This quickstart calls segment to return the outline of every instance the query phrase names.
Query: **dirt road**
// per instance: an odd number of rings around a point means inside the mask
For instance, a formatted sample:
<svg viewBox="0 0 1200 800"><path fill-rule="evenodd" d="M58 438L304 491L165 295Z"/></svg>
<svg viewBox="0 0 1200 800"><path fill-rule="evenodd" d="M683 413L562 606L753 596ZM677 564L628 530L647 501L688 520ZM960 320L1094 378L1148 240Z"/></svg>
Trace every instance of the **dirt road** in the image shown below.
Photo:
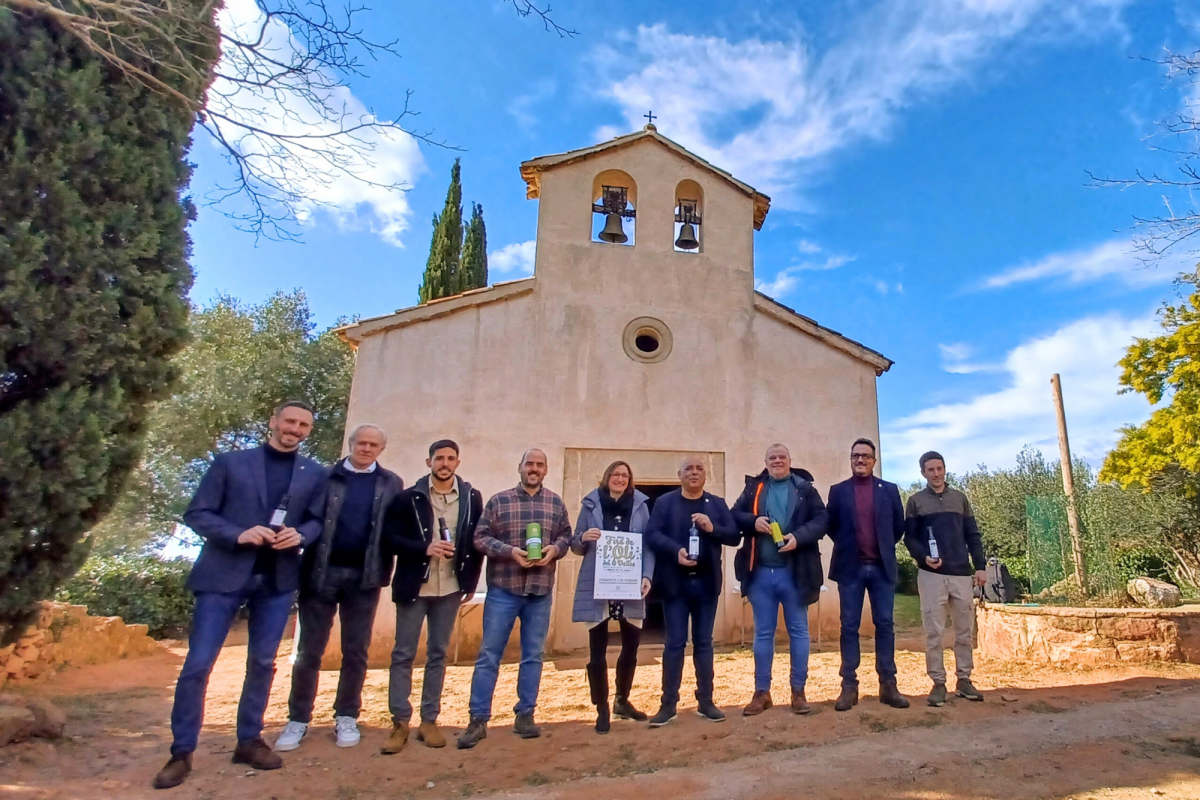
<svg viewBox="0 0 1200 800"><path fill-rule="evenodd" d="M460 797L510 795L515 797L694 798L780 797L1027 798L1200 798L1200 666L1173 665L1091 670L1052 670L986 662L977 665L976 682L989 696L982 705L959 700L936 710L919 701L928 688L920 653L899 652L901 690L914 697L913 708L900 711L879 705L869 656L862 667L863 703L847 714L831 710L838 687L836 652L813 654L807 696L817 707L810 717L796 717L780 707L749 720L738 713L752 690L752 659L747 651L717 655L717 700L730 718L715 726L693 714L686 676L680 720L660 730L618 721L609 736L596 736L583 672L577 659L545 664L538 714L545 735L527 742L511 735L516 667L502 667L489 737L474 751L430 750L414 742L399 756L382 756L377 752L388 728L386 671L371 671L364 694L363 744L350 750L334 747L329 709L337 675L323 675L316 723L300 750L286 754L284 770L258 774L230 764L233 720L244 667L245 647L228 647L215 667L194 775L179 789L154 793L148 783L167 755L171 695L183 650L116 664L68 670L32 690L49 696L69 714L68 739L56 744L38 741L0 749L1 800L68 798L141 798L290 800ZM465 726L470 667L449 669L441 722L451 736ZM268 740L273 740L285 721L289 666L284 653L268 715ZM660 668L652 663L639 668L633 700L648 711L655 709ZM775 669L776 700L786 702L787 663L781 655Z"/></svg>

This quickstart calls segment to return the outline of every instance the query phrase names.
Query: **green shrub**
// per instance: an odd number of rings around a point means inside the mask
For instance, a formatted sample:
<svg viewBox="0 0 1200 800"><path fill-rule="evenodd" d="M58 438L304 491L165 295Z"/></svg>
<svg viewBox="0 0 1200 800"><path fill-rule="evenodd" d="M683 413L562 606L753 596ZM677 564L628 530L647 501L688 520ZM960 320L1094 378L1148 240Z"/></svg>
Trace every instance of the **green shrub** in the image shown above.
<svg viewBox="0 0 1200 800"><path fill-rule="evenodd" d="M159 638L178 636L186 632L190 623L194 602L193 595L184 587L192 563L184 559L165 560L151 556L121 555L89 558L77 573L59 591L55 599L64 602L86 605L90 614L104 616L120 616L126 623L148 624L150 635Z"/></svg>
<svg viewBox="0 0 1200 800"><path fill-rule="evenodd" d="M908 595L918 595L918 568L917 564L903 543L897 543L896 552L898 575L897 594Z"/></svg>

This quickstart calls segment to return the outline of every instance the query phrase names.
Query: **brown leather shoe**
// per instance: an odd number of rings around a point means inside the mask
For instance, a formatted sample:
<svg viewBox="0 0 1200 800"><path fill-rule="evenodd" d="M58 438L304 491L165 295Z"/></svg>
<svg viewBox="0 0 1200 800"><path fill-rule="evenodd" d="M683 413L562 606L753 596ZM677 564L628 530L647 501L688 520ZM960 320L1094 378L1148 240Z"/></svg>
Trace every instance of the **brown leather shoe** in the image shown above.
<svg viewBox="0 0 1200 800"><path fill-rule="evenodd" d="M895 680L880 681L880 692L879 699L881 703L897 709L909 708L910 704L909 700L900 694Z"/></svg>
<svg viewBox="0 0 1200 800"><path fill-rule="evenodd" d="M849 710L858 703L859 698L857 685L843 685L841 692L834 705L834 710L840 712Z"/></svg>
<svg viewBox="0 0 1200 800"><path fill-rule="evenodd" d="M793 689L791 696L791 709L793 713L801 715L810 714L811 708L806 700L804 689L798 690Z"/></svg>
<svg viewBox="0 0 1200 800"><path fill-rule="evenodd" d="M380 749L381 754L389 755L398 753L402 751L406 744L409 736L409 724L405 722L394 723L392 731L385 742Z"/></svg>
<svg viewBox="0 0 1200 800"><path fill-rule="evenodd" d="M152 783L153 789L166 789L176 787L183 782L192 769L192 753L184 753L177 755L172 755L170 759L156 775Z"/></svg>
<svg viewBox="0 0 1200 800"><path fill-rule="evenodd" d="M273 770L283 768L283 759L268 746L263 739L261 737L239 742L234 751L231 763L238 764L245 764L257 770Z"/></svg>
<svg viewBox="0 0 1200 800"><path fill-rule="evenodd" d="M773 707L773 702L769 691L755 691L749 704L743 708L743 716L754 716L763 713L764 711Z"/></svg>
<svg viewBox="0 0 1200 800"><path fill-rule="evenodd" d="M416 736L417 740L423 742L427 747L434 748L441 748L446 746L446 740L444 736L438 728L435 722L422 720L419 726Z"/></svg>

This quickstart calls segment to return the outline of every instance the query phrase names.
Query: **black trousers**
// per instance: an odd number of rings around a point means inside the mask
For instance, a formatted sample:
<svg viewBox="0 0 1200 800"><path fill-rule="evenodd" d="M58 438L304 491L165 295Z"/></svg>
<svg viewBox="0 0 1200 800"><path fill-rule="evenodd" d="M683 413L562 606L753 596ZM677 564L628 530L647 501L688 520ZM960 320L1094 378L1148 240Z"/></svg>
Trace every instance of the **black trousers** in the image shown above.
<svg viewBox="0 0 1200 800"><path fill-rule="evenodd" d="M606 621L589 629L590 660L587 669L593 705L600 705L607 702L609 694L607 651L609 637L608 622ZM641 629L624 618L620 620L621 649L616 665L616 696L621 697L628 697L632 687L637 661L637 653L640 642Z"/></svg>
<svg viewBox="0 0 1200 800"><path fill-rule="evenodd" d="M334 706L334 716L358 717L361 705L361 694L367 668L367 656L380 592L380 588L366 589L361 588L362 570L330 566L327 571L324 587L320 593L301 597L299 604L300 634L289 699L289 720L310 724L317 691L321 661L328 643L335 614L340 618L342 660Z"/></svg>

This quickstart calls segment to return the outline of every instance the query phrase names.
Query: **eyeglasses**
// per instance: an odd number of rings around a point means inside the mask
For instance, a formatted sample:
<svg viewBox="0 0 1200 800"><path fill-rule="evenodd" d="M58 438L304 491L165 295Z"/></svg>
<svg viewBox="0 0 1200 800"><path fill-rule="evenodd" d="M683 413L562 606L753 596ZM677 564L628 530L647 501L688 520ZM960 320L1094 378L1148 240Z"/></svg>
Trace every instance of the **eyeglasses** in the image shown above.
<svg viewBox="0 0 1200 800"><path fill-rule="evenodd" d="M871 454L851 454L850 458L852 462L853 461L871 461L875 459L875 456Z"/></svg>

